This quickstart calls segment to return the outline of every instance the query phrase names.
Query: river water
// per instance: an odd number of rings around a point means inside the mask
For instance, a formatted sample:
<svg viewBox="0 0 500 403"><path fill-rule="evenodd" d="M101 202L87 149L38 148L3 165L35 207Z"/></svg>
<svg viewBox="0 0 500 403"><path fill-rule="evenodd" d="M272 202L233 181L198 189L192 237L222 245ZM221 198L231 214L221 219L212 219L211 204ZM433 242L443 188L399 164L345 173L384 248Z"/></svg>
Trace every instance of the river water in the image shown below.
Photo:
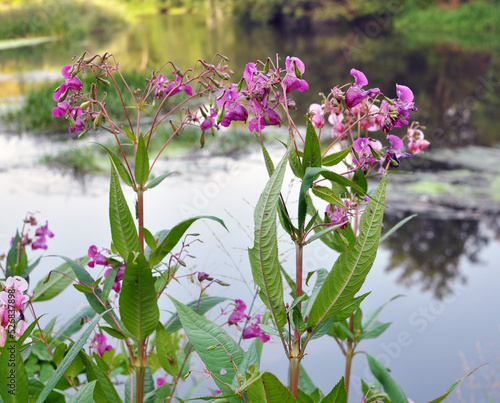
<svg viewBox="0 0 500 403"><path fill-rule="evenodd" d="M499 97L492 71L498 66L498 55L492 51L466 51L455 45L437 44L405 45L400 38L357 31L339 32L333 27L323 27L312 32L267 28L247 28L212 18L188 16L157 16L108 38L89 38L79 43L54 42L28 49L0 51L0 95L5 103L14 101L39 81L58 76L61 66L68 64L73 54L111 51L125 67L150 68L172 58L180 68L188 68L198 57L209 58L217 51L231 58L237 77L247 61L280 54L300 57L306 64L306 78L312 86L302 108L315 101L317 92L326 92L334 83L351 81L348 75L351 66L365 71L372 87L393 88L395 83L406 84L414 90L419 111L416 118L427 126L426 134L436 150L472 144L491 147L498 146L494 109ZM500 401L498 362L500 355L500 319L498 313L500 276L498 265L500 225L497 214L500 202L493 197L488 214L477 208L464 209L453 205L435 207L427 203L432 194L389 201L385 226L389 228L406 215L418 210L419 215L383 244L362 291L372 291L364 303L364 311L370 311L396 295L405 295L387 306L380 319L394 323L379 339L362 343L360 349L368 352L391 368L393 376L416 403L429 401L444 392L451 383L482 363L490 363L477 371L448 401L473 402ZM161 186L146 194L146 224L153 231L169 227L184 218L200 214L216 215L224 220L230 232L211 222L198 222L192 227L204 242L193 246L192 252L197 258L187 260L189 269L213 273L232 286L208 291L249 302L254 297L246 248L252 245L253 210L267 177L260 153L255 147L232 158L201 153L162 160L158 170L179 171L183 174L170 177ZM84 255L89 245L109 246L110 236L107 227L108 179L104 176L75 177L39 164L40 155L66 147L48 137L4 132L0 136L0 182L1 188L0 251L7 250L10 238L27 212L36 212L41 221L48 220L56 236L50 240L48 254L74 257ZM323 338L311 346L303 365L319 387L326 391L343 375L343 359L334 341ZM72 315L84 302L68 290L57 302L40 303L37 313L60 314L62 321ZM266 345L262 369L274 371L286 382L286 369L282 364L283 353L279 344L272 341ZM330 268L336 257L318 244L306 252L305 263L307 271L320 267ZM365 357L361 354L354 359L352 403L360 400L359 378L368 377ZM173 296L186 302L196 297L196 287L181 285L170 290ZM62 261L56 257L46 257L31 278L36 281ZM282 238L279 251L285 268L292 272L293 247ZM278 146L270 148L275 162L281 157L282 149ZM437 169L435 164L417 164L423 171ZM290 183L291 192L298 183Z"/></svg>

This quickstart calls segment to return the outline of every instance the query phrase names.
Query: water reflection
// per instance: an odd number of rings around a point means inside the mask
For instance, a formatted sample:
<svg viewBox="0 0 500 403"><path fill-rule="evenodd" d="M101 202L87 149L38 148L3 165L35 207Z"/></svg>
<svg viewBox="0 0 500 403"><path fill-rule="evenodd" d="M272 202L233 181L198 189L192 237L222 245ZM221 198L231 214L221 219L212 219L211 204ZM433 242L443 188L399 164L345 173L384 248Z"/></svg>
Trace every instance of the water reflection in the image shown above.
<svg viewBox="0 0 500 403"><path fill-rule="evenodd" d="M479 257L482 249L492 240L484 231L484 222L473 219L454 220L420 216L415 218L398 230L397 234L388 239L383 245L392 252L387 265L387 272L400 272L398 282L408 288L418 284L422 291L429 291L439 300L452 293L455 286L467 283L467 278L460 272L459 267L465 257L470 263L480 263ZM385 228L391 228L403 218L399 215L386 215L384 222Z"/></svg>

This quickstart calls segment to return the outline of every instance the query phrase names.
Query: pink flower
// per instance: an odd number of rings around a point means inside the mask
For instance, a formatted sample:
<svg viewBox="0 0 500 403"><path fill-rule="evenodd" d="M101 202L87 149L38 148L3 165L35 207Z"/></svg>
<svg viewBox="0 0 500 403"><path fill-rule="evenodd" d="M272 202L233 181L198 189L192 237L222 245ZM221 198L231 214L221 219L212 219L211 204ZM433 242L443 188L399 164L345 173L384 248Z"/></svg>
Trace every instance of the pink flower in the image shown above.
<svg viewBox="0 0 500 403"><path fill-rule="evenodd" d="M258 337L264 343L270 340L270 336L263 332L260 328L259 324L261 323L260 320L260 315L256 313L255 317L256 319L256 323L249 324L244 330L243 333L243 339L248 339Z"/></svg>
<svg viewBox="0 0 500 403"><path fill-rule="evenodd" d="M103 356L104 352L112 350L112 346L110 345L106 345L107 339L105 335L100 333L96 333L93 341L92 342L90 347L101 357Z"/></svg>
<svg viewBox="0 0 500 403"><path fill-rule="evenodd" d="M12 289L21 293L27 290L28 288L28 282L23 278L19 276L13 276L6 278L5 287L8 289Z"/></svg>
<svg viewBox="0 0 500 403"><path fill-rule="evenodd" d="M311 121L314 127L318 128L322 128L325 124L325 120L323 116L323 106L316 103L312 103L309 108L309 111L312 115Z"/></svg>
<svg viewBox="0 0 500 403"><path fill-rule="evenodd" d="M121 280L122 282L124 276L125 264L123 264L118 270L116 275L114 281L112 288L116 293L119 293L121 289ZM112 268L108 268L110 269L107 269L104 275L106 278L109 274L113 269L114 268Z"/></svg>
<svg viewBox="0 0 500 403"><path fill-rule="evenodd" d="M0 348L4 346L7 339L7 329L4 327L0 325Z"/></svg>
<svg viewBox="0 0 500 403"><path fill-rule="evenodd" d="M353 158L353 163L358 166L373 165L379 159L373 156L373 152L382 149L382 144L377 140L373 140L370 138L359 138L353 142L353 149L357 154L357 158L355 155Z"/></svg>
<svg viewBox="0 0 500 403"><path fill-rule="evenodd" d="M186 94L191 96L193 94L191 86L186 84L182 84L182 76L178 75L174 70L173 73L175 78L174 81L170 81L166 76L160 75L156 78L154 83L155 91L155 97L160 99L166 96L172 96L184 91Z"/></svg>
<svg viewBox="0 0 500 403"><path fill-rule="evenodd" d="M234 310L231 314L228 320L228 324L231 325L236 325L241 321L245 319L250 320L250 317L243 312L246 310L246 305L242 300L236 299L235 302L236 305Z"/></svg>
<svg viewBox="0 0 500 403"><path fill-rule="evenodd" d="M159 377L156 379L157 387L160 387L166 383L166 382L165 378L161 377Z"/></svg>
<svg viewBox="0 0 500 403"><path fill-rule="evenodd" d="M327 225L331 226L343 224L338 228L343 229L347 228L348 223L349 203L348 201L345 201L344 204L347 208L342 208L338 206L333 204L329 204L326 208L325 214L329 217L330 223Z"/></svg>
<svg viewBox="0 0 500 403"><path fill-rule="evenodd" d="M364 90L361 88L368 84L368 81L365 75L360 71L353 68L349 73L355 78L355 82L347 91L345 97L345 101L348 108L351 108L357 105L369 96L372 96L380 93L380 89L376 88L368 90Z"/></svg>
<svg viewBox="0 0 500 403"><path fill-rule="evenodd" d="M97 251L97 247L95 245L91 245L88 250L88 255L91 260L89 261L87 265L92 268L94 268L96 264L105 266L108 264L107 260L104 255L103 255Z"/></svg>
<svg viewBox="0 0 500 403"><path fill-rule="evenodd" d="M309 90L309 84L304 80L300 78L305 71L305 65L299 58L295 57L291 57L287 56L285 65L287 73L284 79L284 83L286 88L286 93L288 93L295 89L301 92Z"/></svg>

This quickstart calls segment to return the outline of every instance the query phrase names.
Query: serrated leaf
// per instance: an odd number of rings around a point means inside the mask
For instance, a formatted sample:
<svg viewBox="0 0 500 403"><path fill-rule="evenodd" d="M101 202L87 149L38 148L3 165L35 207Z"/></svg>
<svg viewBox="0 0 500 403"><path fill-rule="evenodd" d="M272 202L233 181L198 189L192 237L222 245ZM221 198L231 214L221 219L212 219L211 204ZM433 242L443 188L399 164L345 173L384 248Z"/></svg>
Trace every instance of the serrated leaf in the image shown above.
<svg viewBox="0 0 500 403"><path fill-rule="evenodd" d="M111 310L110 312L111 307L108 301L106 301L106 308L104 308L100 300L102 297L102 291L99 287L95 287L94 293L86 293L84 294L91 307L99 314L107 310L109 311L109 314L105 315L104 319L107 323L116 328L116 324L115 321L119 323L119 321ZM94 279L90 275L80 264L64 256L59 256L63 259L70 265L79 281L85 285L90 285L95 283ZM112 316L114 319L113 321Z"/></svg>
<svg viewBox="0 0 500 403"><path fill-rule="evenodd" d="M49 380L46 383L44 388L35 403L43 403L49 394L53 389L59 380L64 374L67 369L73 360L80 351L87 341L94 328L105 313L104 311L90 324L80 336L78 340L76 341L68 352L63 360Z"/></svg>
<svg viewBox="0 0 500 403"><path fill-rule="evenodd" d="M136 183L139 185L145 185L149 177L149 158L144 139L143 135L141 134L138 139L136 156L135 163L135 168L134 170Z"/></svg>
<svg viewBox="0 0 500 403"><path fill-rule="evenodd" d="M343 161L349 154L351 150L352 146L338 152L330 154L324 157L322 161L322 165L325 166L334 166Z"/></svg>
<svg viewBox="0 0 500 403"><path fill-rule="evenodd" d="M92 403L94 402L93 395L95 386L97 381L95 380L94 380L90 382L81 387L76 394L72 396L68 403Z"/></svg>
<svg viewBox="0 0 500 403"><path fill-rule="evenodd" d="M476 368L463 377L453 383L447 390L444 394L437 398L429 402L430 403L438 403L442 401L456 388L468 377L484 365L488 364L484 364Z"/></svg>
<svg viewBox="0 0 500 403"><path fill-rule="evenodd" d="M243 360L244 352L242 348L217 324L197 314L190 308L171 297L170 298L175 306L180 318L184 330L194 348L199 356L206 366L208 371L212 374L213 379L223 393L230 394L234 391L226 386L231 384L236 374L234 366L238 367Z"/></svg>
<svg viewBox="0 0 500 403"><path fill-rule="evenodd" d="M143 254L139 254L135 259L129 258L124 273L119 300L119 310L122 321L128 331L135 337L139 344L156 329L159 318L159 312L153 278L151 269Z"/></svg>
<svg viewBox="0 0 500 403"><path fill-rule="evenodd" d="M287 155L286 153L277 166L266 185L264 190L259 199L254 212L254 244L253 248L249 249L249 254L253 278L256 286L260 289L259 296L264 303L269 309L277 327L281 330L286 322L283 292L283 286L278 255L276 218L280 193L287 163Z"/></svg>
<svg viewBox="0 0 500 403"><path fill-rule="evenodd" d="M227 300L226 297L207 296L192 301L186 305L191 309L196 312L200 315L203 315L212 308L218 304ZM168 333L172 333L181 329L182 327L179 317L177 313L176 313L165 323L165 327Z"/></svg>
<svg viewBox="0 0 500 403"><path fill-rule="evenodd" d="M167 234L164 239L160 242L155 250L151 252L150 257L150 261L151 267L153 267L162 261L165 256L170 252L179 241L184 234L191 225L193 223L198 220L202 218L210 219L219 223L226 229L227 229L224 223L221 219L211 216L198 216L193 218L188 219L181 222L172 228Z"/></svg>
<svg viewBox="0 0 500 403"><path fill-rule="evenodd" d="M175 348L172 342L171 337L161 322L158 322L156 330L156 346L159 362L162 367L166 372L174 377L178 375L179 370Z"/></svg>
<svg viewBox="0 0 500 403"><path fill-rule="evenodd" d="M407 403L408 401L402 389L394 380L389 373L389 371L386 367L373 357L371 355L367 354L368 363L371 371L375 377L382 385L385 391L391 399L391 403Z"/></svg>
<svg viewBox="0 0 500 403"><path fill-rule="evenodd" d="M111 170L110 194L109 213L112 241L119 254L125 259L133 252L139 252L141 248L138 235L132 215L129 209L121 188L115 168L112 165Z"/></svg>
<svg viewBox="0 0 500 403"><path fill-rule="evenodd" d="M132 179L129 173L129 172L120 160L116 155L115 153L105 146L99 143L95 143L97 144L104 148L106 152L107 152L110 159L111 164L113 165L118 173L125 184L131 187L132 187Z"/></svg>
<svg viewBox="0 0 500 403"><path fill-rule="evenodd" d="M21 343L12 338L8 331L4 346L0 350L0 376L1 380L0 387L0 395L4 403L21 403L29 402L28 383L28 377L21 354Z"/></svg>
<svg viewBox="0 0 500 403"><path fill-rule="evenodd" d="M64 263L51 271L45 279L38 282L33 291L33 295L31 299L32 302L49 300L60 294L72 281L71 277L73 277L74 273L69 264Z"/></svg>
<svg viewBox="0 0 500 403"><path fill-rule="evenodd" d="M343 376L340 380L328 395L325 396L321 401L321 403L347 403L347 394L345 388L345 383L344 378Z"/></svg>
<svg viewBox="0 0 500 403"><path fill-rule="evenodd" d="M268 372L265 372L260 379L249 386L248 391L249 403L296 403L297 401L293 396L289 389L280 382L276 376Z"/></svg>
<svg viewBox="0 0 500 403"><path fill-rule="evenodd" d="M310 167L321 167L322 158L321 155L321 151L318 137L317 137L315 129L310 120L308 120L306 136L303 155L302 164L302 176L304 176L307 168Z"/></svg>
<svg viewBox="0 0 500 403"><path fill-rule="evenodd" d="M322 322L329 319L342 310L350 303L354 295L358 292L371 268L376 257L383 217L386 186L386 175L384 175L373 198L367 205L360 221L360 231L354 248L350 251L342 253L337 260L324 283L310 312L308 324L313 330Z"/></svg>
<svg viewBox="0 0 500 403"><path fill-rule="evenodd" d="M383 242L387 239L400 228L404 225L409 221L418 215L419 214L414 214L407 217L406 217L400 221L388 231L380 238L379 243Z"/></svg>
<svg viewBox="0 0 500 403"><path fill-rule="evenodd" d="M151 189L157 186L166 178L172 174L174 173L172 172L167 172L169 173L165 173L151 180L146 186L147 189Z"/></svg>
<svg viewBox="0 0 500 403"><path fill-rule="evenodd" d="M298 178L303 178L303 171L302 166L297 153L296 149L292 147L289 151L288 158L293 174Z"/></svg>

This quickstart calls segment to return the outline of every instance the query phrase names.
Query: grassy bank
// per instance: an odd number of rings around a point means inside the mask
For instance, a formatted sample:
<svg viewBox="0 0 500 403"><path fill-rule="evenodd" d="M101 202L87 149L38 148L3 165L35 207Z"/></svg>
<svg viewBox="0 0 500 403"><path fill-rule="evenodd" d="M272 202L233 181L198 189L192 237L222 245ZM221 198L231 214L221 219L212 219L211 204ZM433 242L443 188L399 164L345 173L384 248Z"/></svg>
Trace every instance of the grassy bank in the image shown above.
<svg viewBox="0 0 500 403"><path fill-rule="evenodd" d="M496 1L487 2L478 1L471 3L466 3L455 9L445 10L436 6L429 7L425 9L409 8L394 20L394 28L396 32L403 36L410 42L422 42L433 43L441 41L456 43L468 49L500 49L500 2Z"/></svg>
<svg viewBox="0 0 500 403"><path fill-rule="evenodd" d="M55 36L75 38L81 38L92 33L100 33L117 28L125 24L125 14L124 9L114 2L104 2L76 0L37 0L32 2L7 6L0 6L0 39L28 38L44 36Z"/></svg>

